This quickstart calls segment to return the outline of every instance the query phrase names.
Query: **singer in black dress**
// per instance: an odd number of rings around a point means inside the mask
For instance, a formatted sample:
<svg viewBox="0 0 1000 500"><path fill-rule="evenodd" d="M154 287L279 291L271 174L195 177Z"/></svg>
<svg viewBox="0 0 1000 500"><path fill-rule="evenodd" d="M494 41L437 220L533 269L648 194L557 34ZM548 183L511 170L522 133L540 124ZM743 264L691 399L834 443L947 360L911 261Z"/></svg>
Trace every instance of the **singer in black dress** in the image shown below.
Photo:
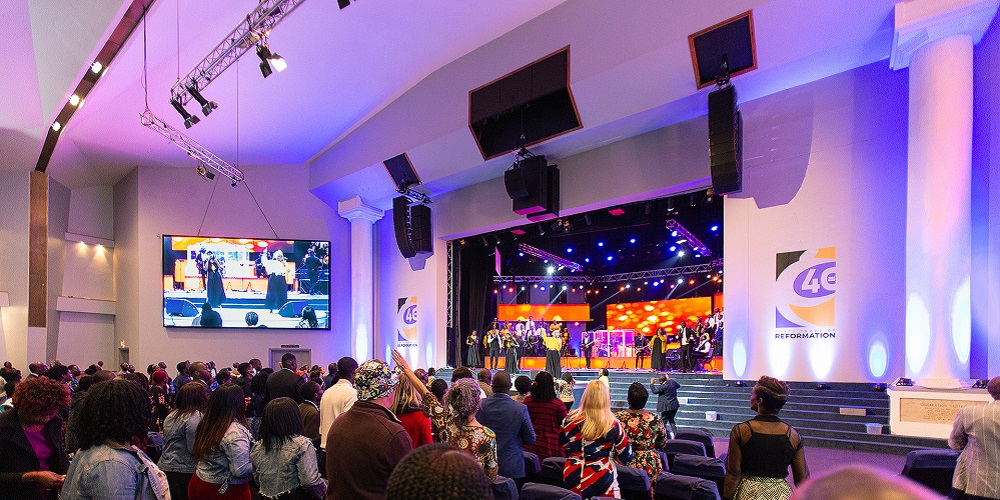
<svg viewBox="0 0 1000 500"><path fill-rule="evenodd" d="M264 261L265 267L269 275L267 293L264 306L272 312L276 309L280 309L287 301L287 285L285 279L285 258L281 250L276 250L273 254L271 259Z"/></svg>
<svg viewBox="0 0 1000 500"><path fill-rule="evenodd" d="M226 301L226 296L220 268L220 264L212 252L207 252L208 258L205 268L207 272L206 279L206 300L214 308L218 308L222 303Z"/></svg>

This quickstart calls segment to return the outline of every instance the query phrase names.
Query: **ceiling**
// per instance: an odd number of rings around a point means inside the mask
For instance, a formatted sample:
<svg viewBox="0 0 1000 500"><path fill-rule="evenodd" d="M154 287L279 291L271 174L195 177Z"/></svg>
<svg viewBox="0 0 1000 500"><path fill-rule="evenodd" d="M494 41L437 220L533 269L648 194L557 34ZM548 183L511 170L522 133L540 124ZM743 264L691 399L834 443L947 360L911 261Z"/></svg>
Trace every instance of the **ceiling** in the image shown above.
<svg viewBox="0 0 1000 500"><path fill-rule="evenodd" d="M753 8L759 69L734 79L743 102L889 57L893 31L892 0L822 2L783 0L707 0L682 6L675 2L580 0L462 0L435 2L360 0L342 11L333 0L313 0L303 3L272 31L269 45L289 62L288 70L262 78L252 53L201 91L220 108L185 133L232 164L281 166L308 163L312 192L330 204L356 194L385 207L394 188L380 161L406 151L431 196L500 176L512 158L484 161L468 128L468 92L562 47L570 46L571 86L584 128L533 147L533 151L557 159L706 113L705 90L696 90L687 35ZM63 132L47 172L70 188L113 183L137 165L192 168L195 164L183 151L140 125L138 116L146 106L179 129L182 121L167 101L171 85L200 61L257 3L251 0L156 0L146 18L145 41L141 24ZM5 1L11 19L5 48L11 76L0 81L6 103L0 109L0 170L30 170L36 161L45 130L128 5L109 0L67 3L55 0Z"/></svg>

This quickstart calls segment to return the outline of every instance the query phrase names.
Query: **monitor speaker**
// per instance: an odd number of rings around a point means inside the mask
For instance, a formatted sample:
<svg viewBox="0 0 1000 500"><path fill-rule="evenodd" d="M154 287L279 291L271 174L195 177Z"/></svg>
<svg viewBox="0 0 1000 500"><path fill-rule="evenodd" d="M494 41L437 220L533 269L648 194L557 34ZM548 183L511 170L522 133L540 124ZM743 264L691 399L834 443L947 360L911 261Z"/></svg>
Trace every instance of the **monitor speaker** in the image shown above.
<svg viewBox="0 0 1000 500"><path fill-rule="evenodd" d="M742 183L742 119L738 106L735 86L728 85L710 93L708 98L709 148L712 183L716 193L723 194L741 191Z"/></svg>

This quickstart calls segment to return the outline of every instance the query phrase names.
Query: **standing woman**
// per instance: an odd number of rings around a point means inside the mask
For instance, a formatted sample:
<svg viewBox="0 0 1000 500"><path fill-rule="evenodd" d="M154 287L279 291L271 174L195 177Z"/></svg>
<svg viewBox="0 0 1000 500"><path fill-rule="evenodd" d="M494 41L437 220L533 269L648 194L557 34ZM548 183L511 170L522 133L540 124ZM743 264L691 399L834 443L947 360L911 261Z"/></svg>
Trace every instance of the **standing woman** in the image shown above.
<svg viewBox="0 0 1000 500"><path fill-rule="evenodd" d="M651 369L654 371L664 371L664 348L666 340L664 328L658 328L652 339L651 356Z"/></svg>
<svg viewBox="0 0 1000 500"><path fill-rule="evenodd" d="M549 373L552 377L557 379L561 377L561 359L560 354L562 347L562 339L559 334L559 330L552 330L551 335L543 338L543 341L546 348L546 364L545 371Z"/></svg>
<svg viewBox="0 0 1000 500"><path fill-rule="evenodd" d="M170 411L170 408L172 396L169 389L168 378L167 373L162 370L155 370L151 376L151 384L149 392L152 405L151 411L152 415L149 430L162 433L164 429L164 422Z"/></svg>
<svg viewBox="0 0 1000 500"><path fill-rule="evenodd" d="M648 477L655 479L663 469L657 449L662 448L666 440L664 426L658 415L649 412L644 408L648 400L649 394L643 385L639 382L633 382L629 388L627 398L629 408L618 412L615 417L624 425L626 434L633 449L632 461L628 462L619 461L621 464L646 470Z"/></svg>
<svg viewBox="0 0 1000 500"><path fill-rule="evenodd" d="M126 379L116 379L95 384L88 391L88 395L81 404L79 417L84 424L77 429L77 437L80 448L69 467L60 498L66 500L98 500L123 498L141 500L155 500L169 497L169 488L166 476L144 453L130 442L134 436L144 436L147 431L150 411L149 397L144 387Z"/></svg>
<svg viewBox="0 0 1000 500"><path fill-rule="evenodd" d="M518 366L519 362L518 357L518 349L520 345L515 335L515 333L508 330L504 337L505 357L505 370L510 374L515 374L519 373Z"/></svg>
<svg viewBox="0 0 1000 500"><path fill-rule="evenodd" d="M558 381L558 389L559 399L565 404L567 412L571 410L576 398L573 393L573 390L575 386L575 380L571 373L568 372L562 375L562 379Z"/></svg>
<svg viewBox="0 0 1000 500"><path fill-rule="evenodd" d="M528 409L530 419L537 438L533 444L524 444L524 450L538 455L540 460L550 457L565 457L565 451L559 440L559 434L567 412L565 404L557 397L553 378L550 373L544 371L538 373L530 389L530 394L525 398L523 403Z"/></svg>
<svg viewBox="0 0 1000 500"><path fill-rule="evenodd" d="M287 285L285 279L286 268L285 267L285 259L282 250L275 250L271 259L262 260L268 275L268 287L265 301L265 305L272 313L274 309L282 307L287 301Z"/></svg>
<svg viewBox="0 0 1000 500"><path fill-rule="evenodd" d="M197 462L196 471L189 484L188 495L191 500L226 499L250 500L251 494L249 484L253 474L253 470L250 460L251 437L245 417L245 402L242 389L234 384L220 387L211 394L206 412L198 426L192 455Z"/></svg>
<svg viewBox="0 0 1000 500"><path fill-rule="evenodd" d="M165 473L170 486L172 500L188 500L188 485L195 471L195 461L192 453L194 448L197 428L207 405L208 397L202 385L195 382L188 382L177 392L174 399L175 409L165 418L163 436L163 451L157 464Z"/></svg>
<svg viewBox="0 0 1000 500"><path fill-rule="evenodd" d="M207 283L206 285L207 295L206 301L216 308L226 301L226 297L222 275L220 262L216 258L212 252L208 252L208 261L206 265L206 269L207 273L206 277Z"/></svg>
<svg viewBox="0 0 1000 500"><path fill-rule="evenodd" d="M620 497L615 462L628 463L632 458L632 450L623 425L610 410L610 393L604 384L596 380L589 383L582 396L580 408L567 417L560 435L560 442L564 444L568 451L568 459L564 466L563 477L564 487L578 493L584 498L603 496Z"/></svg>
<svg viewBox="0 0 1000 500"><path fill-rule="evenodd" d="M424 413L419 392L416 386L406 377L401 377L397 387L393 404L391 409L409 435L414 449L422 445L433 443L430 419ZM422 382L417 385L425 386Z"/></svg>
<svg viewBox="0 0 1000 500"><path fill-rule="evenodd" d="M466 340L466 344L468 348L466 356L466 365L470 367L478 367L481 365L479 348L479 341L477 331L473 330L470 336Z"/></svg>
<svg viewBox="0 0 1000 500"><path fill-rule="evenodd" d="M784 382L769 376L761 376L751 393L750 408L758 414L752 419L734 426L731 432L723 498L741 500L761 498L788 499L792 492L785 479L790 465L796 485L808 479L809 473L804 455L802 438L793 428L779 419L777 415L789 397L789 386Z"/></svg>
<svg viewBox="0 0 1000 500"><path fill-rule="evenodd" d="M8 386L13 386L13 408L0 414L0 495L6 500L48 500L56 498L65 478L68 462L61 435L62 421L57 415L61 407L69 406L69 386L46 377L33 377L20 382L8 382Z"/></svg>
<svg viewBox="0 0 1000 500"><path fill-rule="evenodd" d="M263 497L270 499L293 500L308 500L325 497L328 482L319 475L316 450L311 440L303 435L303 420L298 406L293 399L282 397L273 400L266 405L261 426L261 438L255 445L250 455L253 466L255 479L260 486L260 492Z"/></svg>

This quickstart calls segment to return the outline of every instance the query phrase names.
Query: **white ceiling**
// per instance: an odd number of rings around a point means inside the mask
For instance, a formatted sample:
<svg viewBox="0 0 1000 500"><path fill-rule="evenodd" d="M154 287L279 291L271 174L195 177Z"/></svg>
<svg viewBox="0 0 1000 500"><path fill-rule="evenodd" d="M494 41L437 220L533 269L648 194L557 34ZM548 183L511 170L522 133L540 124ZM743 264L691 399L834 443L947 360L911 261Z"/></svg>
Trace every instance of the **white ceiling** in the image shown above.
<svg viewBox="0 0 1000 500"><path fill-rule="evenodd" d="M584 128L532 148L536 152L559 158L706 113L704 91L696 90L687 39L688 34L753 8L759 69L734 80L743 102L888 57L892 36L893 1L713 0L686 3L640 0L456 0L448 1L360 0L341 11L333 0L309 0L292 13L271 33L270 46L290 63L287 70L263 79L251 52L202 92L220 108L185 133L229 162L242 165L310 164L312 191L329 203L357 194L382 205L393 192L380 161L406 151L432 195L501 175L510 158L483 162L468 127L468 91L567 45L571 47L571 84ZM3 38L10 65L0 87L7 102L0 108L0 169L32 169L46 128L126 6L119 1L1 0L12 20ZM138 115L144 109L143 68L143 29L139 27L64 131L47 171L70 188L113 183L135 166L194 167L184 152L140 125ZM257 3L251 0L156 0L146 19L146 43L149 108L180 129L181 119L167 102L170 86L199 62Z"/></svg>

